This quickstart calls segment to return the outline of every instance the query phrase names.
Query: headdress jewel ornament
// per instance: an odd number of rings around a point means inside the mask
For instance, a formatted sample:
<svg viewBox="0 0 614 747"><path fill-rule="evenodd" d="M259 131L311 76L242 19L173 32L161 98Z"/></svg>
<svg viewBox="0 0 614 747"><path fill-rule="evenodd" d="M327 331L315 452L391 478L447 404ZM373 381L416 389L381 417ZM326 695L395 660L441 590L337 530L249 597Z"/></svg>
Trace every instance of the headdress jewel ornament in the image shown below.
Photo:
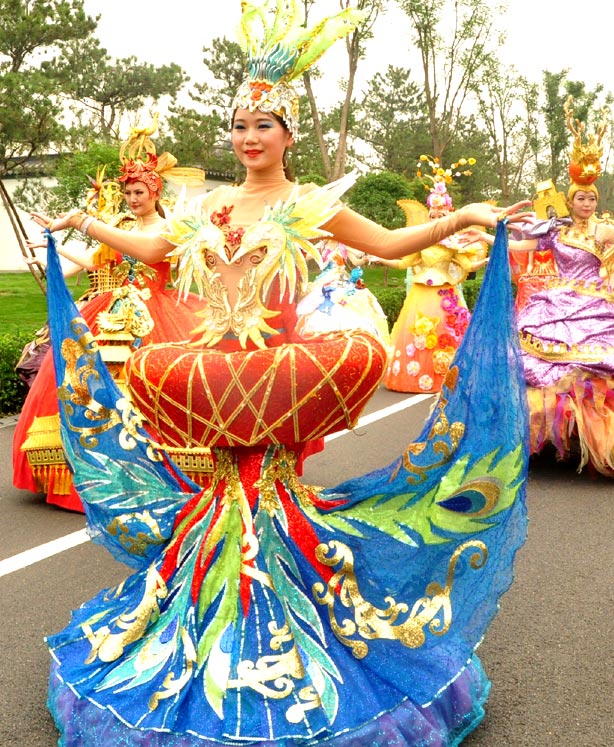
<svg viewBox="0 0 614 747"><path fill-rule="evenodd" d="M442 167L439 158L421 154L417 173L417 177L423 181L425 188L429 190L426 203L429 208L439 208L451 211L453 207L452 199L447 190L447 185L452 183L454 179L463 176L470 176L472 172L470 168L477 162L474 158L467 159L463 158L446 168ZM423 173L423 167L426 163L431 169L431 174Z"/></svg>
<svg viewBox="0 0 614 747"><path fill-rule="evenodd" d="M150 192L159 193L162 189L162 178L172 183L188 186L202 186L205 182L205 172L201 169L189 167L176 167L177 159L167 152L157 156L155 145L149 137L156 132L158 125L158 114L156 113L151 124L147 126L138 126L131 128L128 139L121 146L119 156L121 164L119 182L130 182L139 181L145 183Z"/></svg>
<svg viewBox="0 0 614 747"><path fill-rule="evenodd" d="M306 28L303 13L296 0L263 0L259 5L243 0L242 5L242 17L239 29L239 43L246 58L246 74L233 100L232 109L258 110L281 116L293 136L298 136L298 95L292 83L320 58L335 41L351 33L363 19L365 14L357 9L347 8L335 15L324 19L311 29Z"/></svg>
<svg viewBox="0 0 614 747"><path fill-rule="evenodd" d="M603 108L601 112L602 116L595 133L589 134L583 143L583 136L586 126L578 120L573 118L573 110L571 106L574 99L569 95L564 105L567 127L574 136L573 146L570 155L569 174L573 183L582 187L592 185L598 178L602 172L600 160L603 154L602 140L607 128L606 116L609 110Z"/></svg>

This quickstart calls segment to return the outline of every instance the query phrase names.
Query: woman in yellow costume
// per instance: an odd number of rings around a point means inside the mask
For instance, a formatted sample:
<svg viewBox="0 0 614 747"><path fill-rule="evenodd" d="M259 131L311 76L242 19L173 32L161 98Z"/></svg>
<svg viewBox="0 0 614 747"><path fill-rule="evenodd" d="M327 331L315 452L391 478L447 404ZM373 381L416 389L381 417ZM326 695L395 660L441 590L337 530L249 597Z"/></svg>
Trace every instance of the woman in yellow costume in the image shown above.
<svg viewBox="0 0 614 747"><path fill-rule="evenodd" d="M136 570L125 582L82 605L64 631L47 638L53 659L48 701L65 747L106 744L150 747L370 745L456 745L479 723L490 685L474 652L512 579L513 556L524 540L525 422L516 338L510 334L512 301L505 275L508 261L490 264L495 274L481 319L490 342L478 367L470 354L450 375L437 412L417 443L407 447L393 465L331 489L302 486L294 468L302 443L353 425L384 374L386 355L380 342L360 328L302 340L294 327L295 298L307 279L306 256L320 261L313 241L325 237L381 257L395 257L421 250L468 224L496 225L504 242L506 211L476 204L428 225L388 231L352 212L338 200L350 179L324 187L294 185L283 177L283 153L296 136L298 97L291 84L335 39L352 32L362 16L350 8L308 30L295 2L242 3L242 37L248 73L234 100L231 140L248 176L240 187L223 187L190 204L177 207L159 238L130 236L76 211L53 221L47 232L53 259L52 231L71 224L101 241L149 261L179 255L181 290L196 283L203 295L202 324L188 344L143 346L130 357L127 377L132 403L106 378L93 337L77 317L54 266L50 311L65 445L93 536ZM212 449L216 467L209 487L200 489L170 465L143 427L143 416L168 440L196 440ZM485 439L485 417L496 421L496 437ZM483 386L486 373L497 386Z"/></svg>
<svg viewBox="0 0 614 747"><path fill-rule="evenodd" d="M417 393L439 392L447 372L469 323L470 314L461 291L461 284L469 273L484 265L486 254L485 243L480 240L470 243L462 242L462 234L457 233L444 238L433 246L388 264L408 271L411 276L405 301L391 332L391 355L384 383L387 388L395 391ZM433 174L425 177L431 185L425 206L413 200L404 200L399 203L408 216L408 223L432 221L450 214L454 205L446 187L455 177L472 174L468 167L475 162L473 158L453 164L445 170L437 160L422 155L421 160L431 167Z"/></svg>

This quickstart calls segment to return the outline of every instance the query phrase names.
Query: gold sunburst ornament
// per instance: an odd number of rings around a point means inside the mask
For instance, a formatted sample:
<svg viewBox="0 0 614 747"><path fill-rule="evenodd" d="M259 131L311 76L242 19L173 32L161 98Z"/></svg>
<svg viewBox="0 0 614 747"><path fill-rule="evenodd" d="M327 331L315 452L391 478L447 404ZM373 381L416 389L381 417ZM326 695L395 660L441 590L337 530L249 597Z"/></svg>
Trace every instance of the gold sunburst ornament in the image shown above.
<svg viewBox="0 0 614 747"><path fill-rule="evenodd" d="M573 136L573 142L568 169L571 180L571 184L568 191L568 200L571 201L577 190L592 192L598 196L598 191L595 183L602 173L601 161L603 150L602 140L607 129L607 116L610 111L606 108L601 109L601 118L594 133L587 133L585 124L574 118L573 101L572 96L568 96L564 106L567 127Z"/></svg>

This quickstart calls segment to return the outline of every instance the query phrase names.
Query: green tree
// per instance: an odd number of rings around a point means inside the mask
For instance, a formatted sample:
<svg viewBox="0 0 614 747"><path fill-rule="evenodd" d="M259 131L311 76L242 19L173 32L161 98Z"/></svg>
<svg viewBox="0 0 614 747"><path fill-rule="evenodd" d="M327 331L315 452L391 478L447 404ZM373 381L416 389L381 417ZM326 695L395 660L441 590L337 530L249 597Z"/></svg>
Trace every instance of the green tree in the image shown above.
<svg viewBox="0 0 614 747"><path fill-rule="evenodd" d="M166 135L163 141L164 147L175 155L181 163L202 167L210 172L233 173L236 179L243 179L243 169L233 155L229 132L230 124L228 113L231 107L232 99L243 78L244 67L241 48L238 43L223 38L213 39L212 46L203 48L204 80L195 84L190 94L195 107L170 106L170 114L165 123Z"/></svg>
<svg viewBox="0 0 614 747"><path fill-rule="evenodd" d="M233 154L228 134L229 124L226 117L222 117L215 111L210 114L205 114L193 108L172 107L170 116L165 120L164 127L168 132L160 141L160 150L168 150L177 158L180 164L200 167L210 172L225 173L233 173L238 180L242 175L242 168Z"/></svg>
<svg viewBox="0 0 614 747"><path fill-rule="evenodd" d="M442 160L457 128L467 102L472 95L480 72L493 53L488 48L489 40L493 39L493 16L490 6L483 0L399 0L399 4L410 20L414 33L415 42L421 57L424 101L428 119L432 144L431 153Z"/></svg>
<svg viewBox="0 0 614 747"><path fill-rule="evenodd" d="M336 135L337 139L334 158L331 158L327 141L325 125L317 103L313 85L317 72L312 69L302 75L311 114L313 133L319 145L324 172L329 182L339 178L345 173L348 154L348 140L352 111L355 79L359 62L364 56L366 43L373 35L373 26L384 6L384 0L338 0L341 8L353 7L364 12L364 20L351 34L344 39L348 62L348 75L343 85L344 95L340 110L339 125ZM306 19L315 0L303 0Z"/></svg>
<svg viewBox="0 0 614 747"><path fill-rule="evenodd" d="M61 122L62 109L57 97L58 83L55 68L58 59L73 40L89 38L96 27L98 20L85 15L82 0L0 0L0 176L17 172L35 155L46 152L60 144L67 133ZM73 58L72 65L75 70L79 66Z"/></svg>
<svg viewBox="0 0 614 747"><path fill-rule="evenodd" d="M376 74L369 82L365 96L360 105L359 129L362 139L373 152L373 158L367 159L372 167L401 174L410 179L415 176L418 159L421 154L430 151L431 146L428 122L424 112L424 103L421 88L410 79L410 70L389 66L385 74Z"/></svg>
<svg viewBox="0 0 614 747"><path fill-rule="evenodd" d="M397 201L401 199L413 199L424 200L424 186L417 180L411 182L402 175L389 172L383 172L361 176L347 194L347 202L350 207L364 216L390 229L398 228L406 225L406 217L402 209L398 206Z"/></svg>
<svg viewBox="0 0 614 747"><path fill-rule="evenodd" d="M119 176L119 146L101 142L92 142L85 151L77 151L60 156L54 175L58 184L42 191L32 180L26 180L22 186L15 191L15 202L24 209L40 211L52 215L77 207L84 208L86 195L101 168L105 168L104 175L107 180Z"/></svg>
<svg viewBox="0 0 614 747"><path fill-rule="evenodd" d="M539 151L541 140L540 135L538 99L538 86L522 76L513 68L503 69L497 60L490 59L483 69L481 81L476 92L480 117L489 139L493 158L491 173L499 178L493 185L493 190L484 196L493 197L496 190L501 196L503 204L507 204L525 197L532 192L532 185L535 180L531 163L533 154ZM482 172L484 164L482 160L478 170Z"/></svg>
<svg viewBox="0 0 614 747"><path fill-rule="evenodd" d="M57 79L61 84L65 97L70 99L70 109L78 127L91 133L92 128L103 137L119 139L123 115L135 113L147 105L151 110L164 96L175 97L188 79L182 68L174 63L157 67L148 63L141 63L133 56L114 61L96 40L76 40L69 44L55 66ZM79 64L75 70L73 59L79 59Z"/></svg>
<svg viewBox="0 0 614 747"><path fill-rule="evenodd" d="M464 159L475 158L477 162L470 167L471 174L456 178L448 188L449 193L453 196L454 205L458 207L468 203L489 200L497 200L500 194L498 176L496 155L493 150L488 134L477 117L472 115L460 119L457 129L446 152L446 161L444 165L448 165Z"/></svg>
<svg viewBox="0 0 614 747"><path fill-rule="evenodd" d="M206 80L195 85L191 95L194 100L215 111L220 115L224 114L230 110L233 98L244 77L244 66L243 53L239 44L225 38L213 39L211 48L203 47L203 62L206 68Z"/></svg>
<svg viewBox="0 0 614 747"><path fill-rule="evenodd" d="M301 179L305 174L318 174L327 183L330 179L326 170L322 153L323 147L328 156L329 164L333 161L338 147L339 137L338 133L342 114L340 105L327 112L321 111L319 115L322 129L325 134L323 142L321 142L315 130L310 107L306 97L301 95L299 108L300 132L299 137L292 148L289 161L292 173ZM355 155L352 147L349 143L346 150L347 161L351 162L355 160ZM349 124L349 131L353 126L353 112Z"/></svg>

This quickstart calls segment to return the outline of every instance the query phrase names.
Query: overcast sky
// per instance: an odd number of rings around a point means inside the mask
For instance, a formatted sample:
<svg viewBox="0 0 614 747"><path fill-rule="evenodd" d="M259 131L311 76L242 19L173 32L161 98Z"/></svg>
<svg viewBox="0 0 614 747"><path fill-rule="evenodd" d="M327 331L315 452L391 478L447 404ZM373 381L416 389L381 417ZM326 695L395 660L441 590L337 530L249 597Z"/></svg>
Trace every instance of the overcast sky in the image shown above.
<svg viewBox="0 0 614 747"><path fill-rule="evenodd" d="M533 82L541 82L543 69L555 72L568 67L570 79L583 81L590 87L602 81L607 91L614 88L610 80L612 65L608 42L602 43L597 34L598 28L609 25L609 7L605 0L594 0L584 3L556 0L508 0L508 12L498 20L507 32L507 42L500 50L501 60L507 65L512 64ZM235 40L235 29L240 17L240 0L224 0L215 14L208 12L215 0L172 0L163 3L157 0L141 3L132 3L122 0L85 0L84 5L89 15L100 15L98 37L111 56L121 58L133 54L145 61L159 65L176 62L196 81L203 79L202 48L210 45L214 38L224 36ZM370 42L366 59L359 66L359 88L376 72L384 72L388 64L411 68L419 81L419 60L411 54L411 39L408 20L394 0L389 0L387 12L379 18L375 27L376 37ZM345 71L340 43L322 58L320 66L331 93L327 96L324 81L318 81L316 92L319 100L326 106L339 100L334 70ZM335 13L339 7L337 0L319 0L312 18L317 21L326 13Z"/></svg>

